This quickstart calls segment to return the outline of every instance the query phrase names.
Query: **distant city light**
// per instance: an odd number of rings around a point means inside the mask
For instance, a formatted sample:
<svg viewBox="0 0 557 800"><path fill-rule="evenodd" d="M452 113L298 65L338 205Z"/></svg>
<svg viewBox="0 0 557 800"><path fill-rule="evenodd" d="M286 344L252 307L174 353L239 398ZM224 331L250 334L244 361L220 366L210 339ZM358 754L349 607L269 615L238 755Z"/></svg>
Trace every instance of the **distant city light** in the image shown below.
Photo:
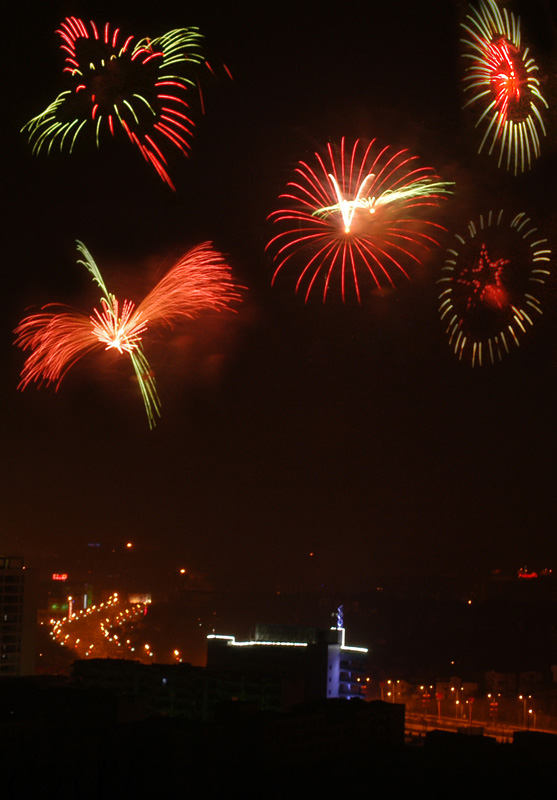
<svg viewBox="0 0 557 800"><path fill-rule="evenodd" d="M539 577L536 571L529 572L525 569L521 569L518 573L518 578L521 579L531 579Z"/></svg>

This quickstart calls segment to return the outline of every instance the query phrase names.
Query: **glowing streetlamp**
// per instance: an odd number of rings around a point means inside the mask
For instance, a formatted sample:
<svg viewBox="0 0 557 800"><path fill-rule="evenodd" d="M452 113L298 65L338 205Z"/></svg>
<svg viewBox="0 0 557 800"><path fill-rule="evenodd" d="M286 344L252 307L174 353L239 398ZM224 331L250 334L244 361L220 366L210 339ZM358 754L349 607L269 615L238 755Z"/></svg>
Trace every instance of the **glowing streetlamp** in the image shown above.
<svg viewBox="0 0 557 800"><path fill-rule="evenodd" d="M519 695L518 699L523 702L522 703L523 716L522 720L523 726L526 727L527 722L526 713L526 709L527 701L533 698L532 697L531 695Z"/></svg>

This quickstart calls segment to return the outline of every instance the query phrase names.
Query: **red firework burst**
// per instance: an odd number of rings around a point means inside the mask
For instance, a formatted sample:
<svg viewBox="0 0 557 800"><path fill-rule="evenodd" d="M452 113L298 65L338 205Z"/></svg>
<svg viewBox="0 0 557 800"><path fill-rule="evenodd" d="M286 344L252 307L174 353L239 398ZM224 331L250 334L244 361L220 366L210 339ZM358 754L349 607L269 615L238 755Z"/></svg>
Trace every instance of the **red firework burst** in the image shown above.
<svg viewBox="0 0 557 800"><path fill-rule="evenodd" d="M113 137L121 129L168 185L174 188L167 170L167 160L163 152L164 144L170 142L187 156L194 125L189 108L189 97L196 88L195 68L204 61L200 51L201 36L196 28L173 30L157 38L145 38L134 43L134 36L124 37L118 27L112 30L109 23L99 28L92 20L88 25L79 18L71 17L65 19L57 32L62 39L61 48L65 55L65 69L70 85L43 112L24 125L36 155L44 148L49 154L54 146L72 151L77 139L88 132L98 147L101 139L108 133Z"/></svg>
<svg viewBox="0 0 557 800"><path fill-rule="evenodd" d="M296 283L296 291L304 291L306 303L310 293L320 287L324 303L331 288L339 284L343 303L347 297L348 286L352 284L358 303L362 299L361 288L366 282L373 288L394 286L397 277L409 278L408 263L420 264L419 253L438 244L435 236L443 227L423 217L423 211L437 207L440 199L450 193L450 184L440 181L431 168L418 166L417 157L391 147L375 148L375 139L362 150L358 139L350 149L342 137L339 154L328 144L326 158L315 152L316 165L300 162L296 170L296 179L288 184L289 191L279 196L289 205L272 213L269 218L284 229L268 243L267 248L276 249L273 283L285 267L300 261L302 268Z"/></svg>
<svg viewBox="0 0 557 800"><path fill-rule="evenodd" d="M108 291L98 267L86 247L78 241L78 250L82 257L78 262L86 268L101 291L101 310L94 308L92 314L88 315L74 309L51 305L44 307L41 312L24 317L15 330L17 346L30 352L23 366L19 388L24 389L32 382L54 384L58 388L67 371L82 357L95 350L116 350L130 357L144 401L150 426L154 426L160 413L160 403L153 374L143 348L143 335L157 327L168 328L188 320L195 319L208 310L223 311L230 309L241 297L223 256L212 249L211 243L203 243L183 255L139 305L126 299L121 305L116 297Z"/></svg>
<svg viewBox="0 0 557 800"><path fill-rule="evenodd" d="M520 19L506 9L500 9L493 0L480 0L478 7L471 6L465 23L460 23L466 34L462 41L466 49L463 55L467 62L464 88L469 97L464 107L472 107L481 111L476 123L477 127L486 127L478 151L488 146L490 155L499 148L498 167L503 165L517 173L531 167L533 162L540 154L540 137L546 134L542 113L548 105L541 93L537 66L529 51L521 42Z"/></svg>

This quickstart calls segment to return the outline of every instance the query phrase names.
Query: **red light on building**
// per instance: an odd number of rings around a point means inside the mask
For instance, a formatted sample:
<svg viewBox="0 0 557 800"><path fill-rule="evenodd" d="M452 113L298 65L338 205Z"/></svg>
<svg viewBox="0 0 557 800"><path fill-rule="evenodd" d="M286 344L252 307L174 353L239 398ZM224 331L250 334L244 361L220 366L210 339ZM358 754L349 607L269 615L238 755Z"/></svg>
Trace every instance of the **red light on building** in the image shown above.
<svg viewBox="0 0 557 800"><path fill-rule="evenodd" d="M52 580L61 581L66 581L68 577L68 573L53 573L52 576Z"/></svg>

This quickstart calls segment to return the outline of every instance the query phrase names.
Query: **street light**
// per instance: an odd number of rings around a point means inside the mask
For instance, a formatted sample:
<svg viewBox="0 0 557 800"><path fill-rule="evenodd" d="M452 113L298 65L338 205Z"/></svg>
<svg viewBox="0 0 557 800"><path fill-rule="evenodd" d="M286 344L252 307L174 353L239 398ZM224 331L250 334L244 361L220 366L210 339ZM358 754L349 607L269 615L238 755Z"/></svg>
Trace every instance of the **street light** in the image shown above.
<svg viewBox="0 0 557 800"><path fill-rule="evenodd" d="M475 698L473 696L468 698L467 697L466 703L468 704L469 708L469 726L471 729L472 725L472 706Z"/></svg>
<svg viewBox="0 0 557 800"><path fill-rule="evenodd" d="M530 730L530 720L534 721L533 722L532 729L536 729L536 715L532 708L528 708L528 715L527 719L528 721L527 730Z"/></svg>
<svg viewBox="0 0 557 800"><path fill-rule="evenodd" d="M527 723L526 710L527 701L532 699L532 695L519 695L518 699L522 701L523 705L523 727L527 727Z"/></svg>

